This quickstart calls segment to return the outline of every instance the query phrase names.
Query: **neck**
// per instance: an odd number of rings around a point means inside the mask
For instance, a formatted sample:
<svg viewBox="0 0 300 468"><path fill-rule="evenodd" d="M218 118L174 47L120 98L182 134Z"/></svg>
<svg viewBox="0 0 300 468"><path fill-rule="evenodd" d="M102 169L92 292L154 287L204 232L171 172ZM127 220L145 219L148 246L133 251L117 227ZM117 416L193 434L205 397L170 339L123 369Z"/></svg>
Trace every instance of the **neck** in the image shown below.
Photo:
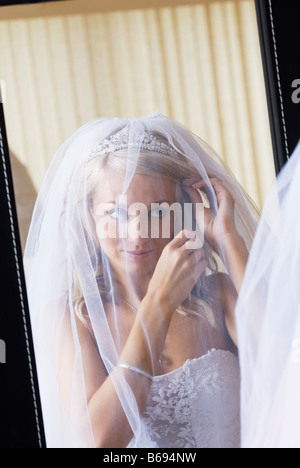
<svg viewBox="0 0 300 468"><path fill-rule="evenodd" d="M138 278L138 281L135 275L131 275L127 274L125 277L120 275L117 279L115 277L114 282L121 297L130 303L134 308L138 309L141 302L145 296L147 292L149 283L151 276L147 275Z"/></svg>

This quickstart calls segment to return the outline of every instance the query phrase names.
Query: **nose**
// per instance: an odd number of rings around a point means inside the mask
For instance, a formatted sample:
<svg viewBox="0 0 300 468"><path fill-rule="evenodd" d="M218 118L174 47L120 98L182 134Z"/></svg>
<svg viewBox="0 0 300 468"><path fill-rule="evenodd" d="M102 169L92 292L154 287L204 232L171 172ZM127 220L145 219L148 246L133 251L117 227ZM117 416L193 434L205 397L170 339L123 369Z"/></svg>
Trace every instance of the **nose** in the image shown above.
<svg viewBox="0 0 300 468"><path fill-rule="evenodd" d="M128 237L127 237L130 244L133 244L140 247L143 246L149 242L149 230L148 221L147 223L143 222L143 220L138 217L136 217L131 219L128 223Z"/></svg>

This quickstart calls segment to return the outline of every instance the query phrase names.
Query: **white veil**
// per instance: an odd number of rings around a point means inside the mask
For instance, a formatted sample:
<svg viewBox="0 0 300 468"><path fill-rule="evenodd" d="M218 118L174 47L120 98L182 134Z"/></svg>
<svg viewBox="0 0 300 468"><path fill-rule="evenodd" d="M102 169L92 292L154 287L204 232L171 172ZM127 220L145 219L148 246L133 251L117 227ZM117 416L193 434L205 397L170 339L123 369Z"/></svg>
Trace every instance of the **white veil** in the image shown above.
<svg viewBox="0 0 300 468"><path fill-rule="evenodd" d="M249 259L244 282L236 308L241 369L242 448L300 448L300 438L298 426L300 417L300 401L299 397L300 383L300 266L300 192L300 146L298 145L292 157L282 170L266 200Z"/></svg>
<svg viewBox="0 0 300 468"><path fill-rule="evenodd" d="M99 233L101 217L97 220L95 209L95 196L101 197L105 190L114 190L114 198L104 202L115 202L118 197L129 194L132 182L136 174L153 178L156 182L170 180L177 186L183 178L193 177L206 182L206 188L201 195L213 211L218 210L215 192L211 184L211 178L219 178L234 200L234 221L238 232L249 250L256 229L257 211L237 182L218 157L206 144L178 123L157 113L140 119L97 119L83 126L60 147L53 159L39 193L26 246L24 261L46 436L48 447L97 447L94 427L109 426L114 417L114 411L123 411L132 436L123 444L140 447L158 446L148 435L140 414L138 392L147 391L151 381L143 377L154 371L157 353L144 323L145 338L153 367L141 376L144 387L138 390L134 380L135 375L118 366L124 347L124 335L130 335L130 329L124 323L123 314L131 316L139 306L128 294L132 273L128 262L122 263L123 275L116 275L118 265L102 246ZM207 294L206 279L218 269L226 270L215 250L204 239L204 249L208 265L191 286L188 305L180 307L182 313L197 312L209 321L208 310L218 294L217 288ZM102 414L91 417L94 401L94 389L102 386L107 398L113 393L120 406L114 405L107 416L104 396L101 403L103 407ZM207 324L207 334L199 333L203 354L214 346ZM137 345L137 362L126 362L142 369ZM183 204L184 193L179 191L175 197ZM152 195L145 184L142 196ZM116 431L123 431L123 426L115 424ZM169 290L169 299L175 295L175 290ZM148 260L152 273L155 266ZM114 447L117 442L112 441L110 446ZM99 364L92 369L92 362ZM104 215L111 211L106 207ZM134 284L139 286L137 277ZM124 314L119 313L123 306Z"/></svg>

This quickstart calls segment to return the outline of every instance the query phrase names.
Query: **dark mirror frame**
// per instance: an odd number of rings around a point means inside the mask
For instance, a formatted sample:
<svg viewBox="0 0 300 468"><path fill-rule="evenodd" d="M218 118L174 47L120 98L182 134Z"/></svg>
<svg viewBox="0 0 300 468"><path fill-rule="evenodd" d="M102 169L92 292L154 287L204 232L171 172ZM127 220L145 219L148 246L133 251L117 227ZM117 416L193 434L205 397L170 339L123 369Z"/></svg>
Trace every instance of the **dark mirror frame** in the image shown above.
<svg viewBox="0 0 300 468"><path fill-rule="evenodd" d="M32 448L45 447L45 441L39 397L38 387L29 316L18 226L7 140L2 102L0 108L0 185L1 243L0 288L1 293L0 324L1 353L0 358L0 448Z"/></svg>
<svg viewBox="0 0 300 468"><path fill-rule="evenodd" d="M270 126L272 138L276 173L280 171L294 150L300 138L300 64L299 60L300 54L300 37L299 30L300 4L299 0L255 0L259 31L267 97L269 112Z"/></svg>
<svg viewBox="0 0 300 468"><path fill-rule="evenodd" d="M40 402L27 299L13 186L2 102L0 104L0 184L1 246L0 283L1 296L0 321L0 448L45 448L46 446ZM300 120L300 40L298 36L299 6L299 0L255 0L260 38L271 130L274 152L274 162L277 174L281 169L299 140L300 132L299 124ZM9 5L29 3L40 3L35 1L27 2L3 1L0 5Z"/></svg>

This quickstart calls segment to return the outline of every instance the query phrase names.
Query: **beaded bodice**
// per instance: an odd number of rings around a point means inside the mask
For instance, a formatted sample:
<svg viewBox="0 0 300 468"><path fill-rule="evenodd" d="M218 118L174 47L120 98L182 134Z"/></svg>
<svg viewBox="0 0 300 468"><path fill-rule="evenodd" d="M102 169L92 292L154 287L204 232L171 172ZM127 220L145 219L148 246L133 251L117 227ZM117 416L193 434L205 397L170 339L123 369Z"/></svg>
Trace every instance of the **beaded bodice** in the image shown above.
<svg viewBox="0 0 300 468"><path fill-rule="evenodd" d="M232 352L214 349L199 358L186 361L182 367L170 373L154 377L146 409L142 418L145 426L144 439L138 442L136 446L142 447L185 448L239 448L240 438L239 395L240 380L238 358Z"/></svg>

